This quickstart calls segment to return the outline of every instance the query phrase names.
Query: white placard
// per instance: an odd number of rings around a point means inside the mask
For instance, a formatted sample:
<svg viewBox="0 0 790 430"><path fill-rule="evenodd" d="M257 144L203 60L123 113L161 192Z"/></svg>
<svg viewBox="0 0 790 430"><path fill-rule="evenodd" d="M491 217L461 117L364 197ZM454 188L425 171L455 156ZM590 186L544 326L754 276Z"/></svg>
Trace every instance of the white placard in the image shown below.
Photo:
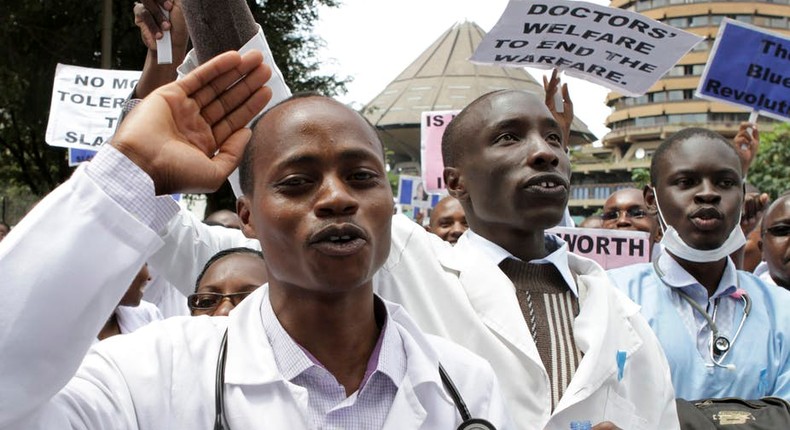
<svg viewBox="0 0 790 430"><path fill-rule="evenodd" d="M87 68L61 64L57 64L45 140L49 145L81 149L97 149L111 137L115 130L124 103L139 79L141 72Z"/></svg>
<svg viewBox="0 0 790 430"><path fill-rule="evenodd" d="M499 21L485 37L470 60L474 63L516 67L557 68L570 75L596 83L626 95L636 96L644 93L702 38L693 34L659 22L635 12L580 1L560 0L511 0Z"/></svg>

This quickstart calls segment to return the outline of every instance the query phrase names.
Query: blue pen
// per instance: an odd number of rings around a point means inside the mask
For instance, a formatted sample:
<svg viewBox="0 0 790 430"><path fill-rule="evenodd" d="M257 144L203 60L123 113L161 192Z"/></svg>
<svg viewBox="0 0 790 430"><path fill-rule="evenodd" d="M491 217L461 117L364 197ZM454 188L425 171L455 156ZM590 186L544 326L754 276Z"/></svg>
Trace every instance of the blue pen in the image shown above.
<svg viewBox="0 0 790 430"><path fill-rule="evenodd" d="M618 368L618 381L621 381L623 377L624 369L627 357L627 356L626 352L622 350L618 350L616 356L616 360Z"/></svg>

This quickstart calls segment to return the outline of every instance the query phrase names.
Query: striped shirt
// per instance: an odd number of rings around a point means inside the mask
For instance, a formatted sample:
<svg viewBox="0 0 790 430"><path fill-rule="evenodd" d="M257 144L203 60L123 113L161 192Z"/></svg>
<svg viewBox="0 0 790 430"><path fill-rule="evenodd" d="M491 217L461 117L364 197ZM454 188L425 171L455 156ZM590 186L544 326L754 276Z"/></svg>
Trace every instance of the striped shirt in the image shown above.
<svg viewBox="0 0 790 430"><path fill-rule="evenodd" d="M294 341L283 328L274 314L268 295L262 300L261 313L265 333L269 339L277 366L285 380L308 390L308 410L303 412L308 419L311 428L320 429L366 430L382 428L393 402L399 386L406 373L406 356L402 340L397 330L387 328L393 325L383 303L376 297L377 314L383 311L385 318L377 344L368 362L366 373L362 383L357 391L346 397L345 389L328 370L321 365L313 356Z"/></svg>

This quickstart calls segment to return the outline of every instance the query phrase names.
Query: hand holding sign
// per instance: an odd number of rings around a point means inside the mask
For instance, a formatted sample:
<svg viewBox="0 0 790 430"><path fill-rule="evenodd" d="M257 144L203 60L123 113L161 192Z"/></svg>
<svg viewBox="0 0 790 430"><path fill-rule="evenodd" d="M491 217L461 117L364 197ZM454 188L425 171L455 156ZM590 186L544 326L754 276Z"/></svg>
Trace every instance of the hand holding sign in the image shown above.
<svg viewBox="0 0 790 430"><path fill-rule="evenodd" d="M563 134L563 143L567 152L569 146L572 122L574 118L573 102L570 97L567 84L561 84L558 69L554 69L549 81L543 75L543 82L545 93L545 103L560 126ZM561 88L561 92L557 91Z"/></svg>
<svg viewBox="0 0 790 430"><path fill-rule="evenodd" d="M156 41L161 39L165 31L170 31L174 46L183 49L187 46L188 34L181 5L179 0L143 0L143 3L135 3L133 11L134 13L134 22L140 29L142 41L149 50L153 51L157 51ZM168 19L162 10L169 12L170 16Z"/></svg>
<svg viewBox="0 0 790 430"><path fill-rule="evenodd" d="M186 56L186 48L188 40L188 34L180 0L146 0L142 3L136 3L134 7L135 24L140 28L141 38L148 50L143 73L134 93L134 98L144 98L155 89L176 79L178 66ZM163 39L163 31L169 31L172 44L170 62L161 63L158 47ZM169 19L165 16L162 10L169 12Z"/></svg>
<svg viewBox="0 0 790 430"><path fill-rule="evenodd" d="M749 122L744 122L740 125L738 133L735 137L733 143L741 161L742 169L744 176L745 176L759 149L759 143L760 139L757 125Z"/></svg>
<svg viewBox="0 0 790 430"><path fill-rule="evenodd" d="M157 89L136 108L119 127L111 144L144 170L153 179L158 195L179 192L203 192L216 190L236 166L251 133L245 126L271 98L271 90L262 86L271 76L271 69L262 63L261 52L251 52L242 56L235 52L228 52L215 58L180 80Z"/></svg>

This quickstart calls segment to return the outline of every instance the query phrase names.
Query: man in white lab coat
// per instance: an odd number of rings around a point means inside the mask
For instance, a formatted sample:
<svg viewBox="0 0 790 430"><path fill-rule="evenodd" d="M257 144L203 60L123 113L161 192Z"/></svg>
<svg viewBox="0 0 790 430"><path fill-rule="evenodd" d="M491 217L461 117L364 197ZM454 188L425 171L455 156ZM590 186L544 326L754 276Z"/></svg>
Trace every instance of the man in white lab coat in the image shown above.
<svg viewBox="0 0 790 430"><path fill-rule="evenodd" d="M496 371L518 428L568 430L572 421L589 420L600 425L596 429L619 427L623 429L675 429L678 425L668 366L657 340L633 302L614 289L602 269L592 261L569 254L564 243L542 231L559 223L567 203L570 168L563 140L565 132L541 100L522 92L502 92L480 98L454 121L461 132L445 143L457 149L446 178L451 193L463 204L471 228L453 248L402 216L393 217L392 248L388 259L375 278L375 289L384 297L402 304L424 330L458 342L487 359ZM260 247L251 239L245 239L238 231L206 226L183 212L169 223L164 245L152 260L174 285L191 285L204 262L218 250L235 246ZM499 264L510 256L543 267L561 292L562 303L534 318ZM261 31L242 48L268 49ZM280 74L274 73L275 95L288 92ZM536 344L536 335L550 337ZM558 330L544 330L554 324Z"/></svg>
<svg viewBox="0 0 790 430"><path fill-rule="evenodd" d="M0 285L6 287L6 311L0 315L0 429L182 429L237 428L455 429L462 421L449 387L439 376L442 364L474 417L487 419L502 429L510 426L491 366L459 346L423 334L401 308L373 295L371 278L389 255L392 198L384 167L383 150L373 130L357 113L330 99L315 97L292 100L273 109L261 122L252 141L251 185L241 206L245 231L258 237L268 258L270 284L258 289L228 317L173 318L98 344L85 355L93 338L140 267L162 243L158 233L178 208L165 193L216 188L234 168L251 132L240 128L265 105L272 93L262 86L270 73L259 53L226 53L177 82L157 90L119 127L112 144L38 205L0 246Z"/></svg>

